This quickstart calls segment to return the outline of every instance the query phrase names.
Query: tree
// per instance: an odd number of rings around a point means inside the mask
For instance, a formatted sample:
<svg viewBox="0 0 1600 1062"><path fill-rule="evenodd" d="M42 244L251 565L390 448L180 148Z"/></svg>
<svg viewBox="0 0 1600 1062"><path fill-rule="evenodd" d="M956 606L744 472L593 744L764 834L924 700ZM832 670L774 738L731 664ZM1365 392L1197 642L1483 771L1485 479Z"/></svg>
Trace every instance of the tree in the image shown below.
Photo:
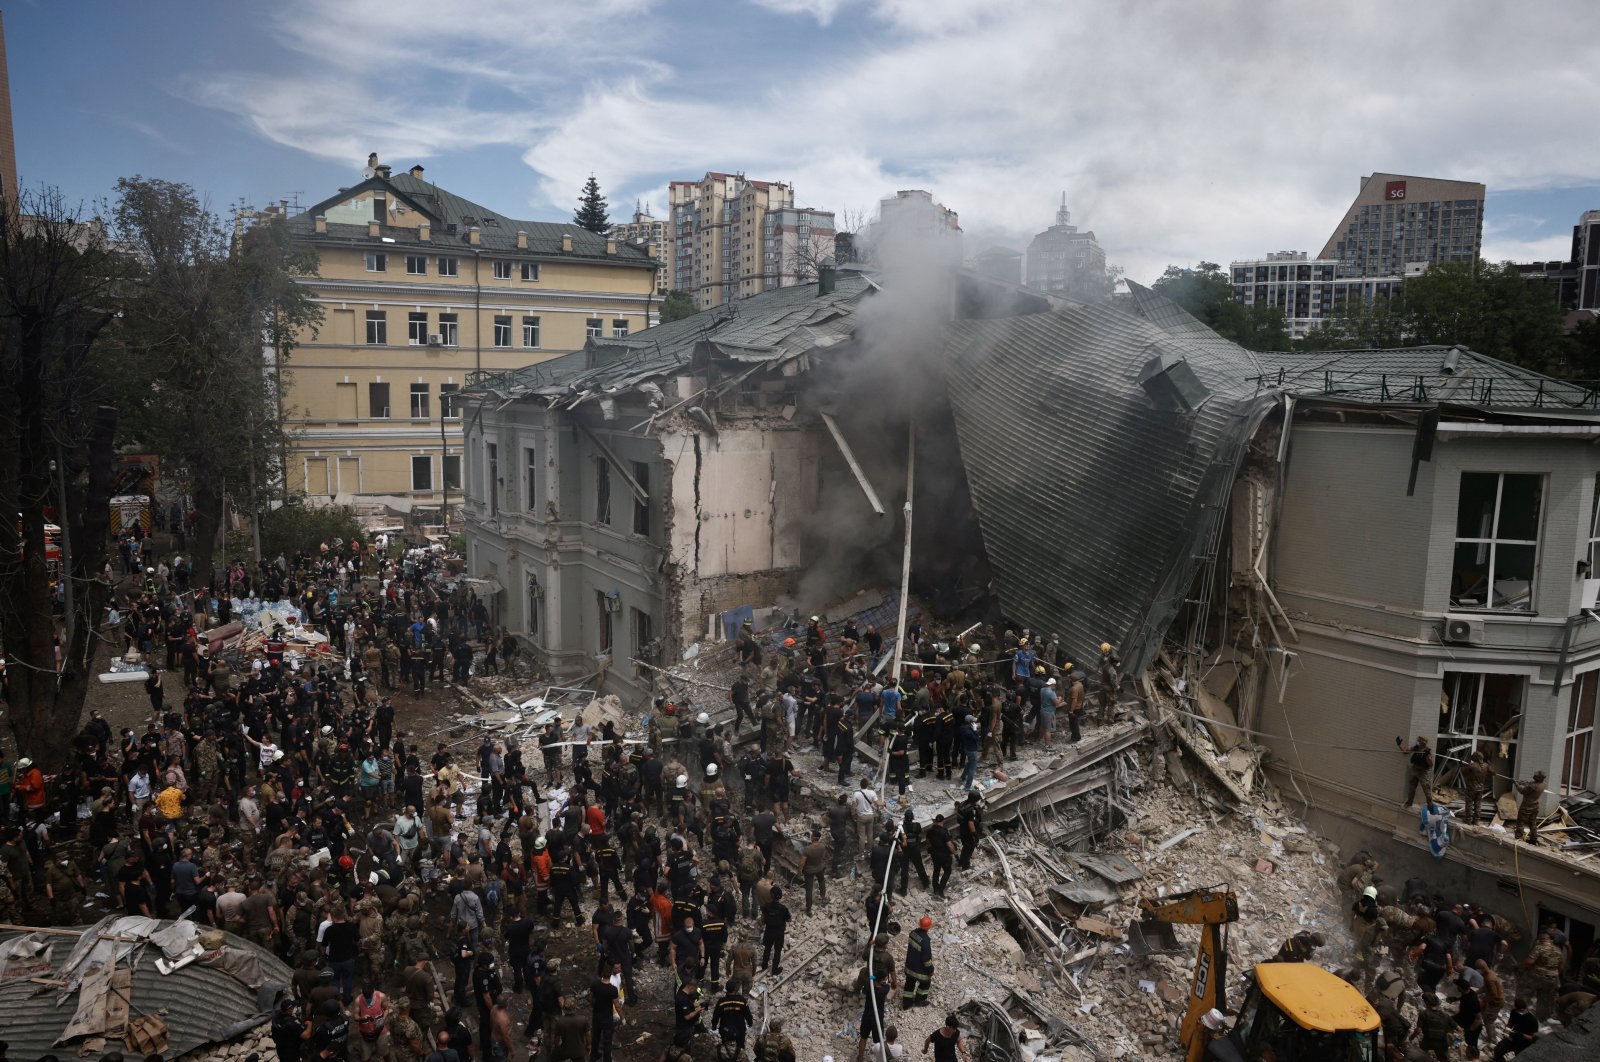
<svg viewBox="0 0 1600 1062"><path fill-rule="evenodd" d="M301 549L316 550L320 543L338 539L348 541L360 538L362 531L355 511L349 506L309 505L301 497L292 497L279 507L261 515L261 545L263 557L271 558L280 553L290 554Z"/></svg>
<svg viewBox="0 0 1600 1062"><path fill-rule="evenodd" d="M113 404L124 392L118 366L105 356L101 336L116 320L121 258L110 249L100 224L65 206L58 192L46 191L0 200L0 635L6 659L5 686L8 720L20 749L48 770L65 765L90 681L91 640L109 589L103 578L118 412ZM47 510L53 510L63 530L61 570L64 624L57 631L46 542ZM59 636L63 663L58 673L54 659Z"/></svg>
<svg viewBox="0 0 1600 1062"><path fill-rule="evenodd" d="M579 199L579 206L572 221L578 226L595 233L606 234L611 227L608 215L608 202L602 194L596 177L592 173L584 186Z"/></svg>
<svg viewBox="0 0 1600 1062"><path fill-rule="evenodd" d="M118 240L135 250L138 260L127 302L127 321L121 337L130 354L130 382L141 403L127 423L127 441L187 470L197 523L192 561L201 581L213 571L216 540L230 490L255 515L275 491L285 441L278 401L277 380L299 329L314 328L322 312L295 278L316 273L316 254L290 240L280 219L249 224L252 215L241 211L231 228L199 200L189 185L139 177L120 179L113 214Z"/></svg>
<svg viewBox="0 0 1600 1062"><path fill-rule="evenodd" d="M681 290L673 289L664 298L660 309L659 323L664 324L679 320L693 315L699 311L691 296Z"/></svg>
<svg viewBox="0 0 1600 1062"><path fill-rule="evenodd" d="M1186 269L1170 266L1152 286L1152 290L1170 299L1223 337L1251 350L1286 350L1290 344L1286 317L1279 308L1260 305L1247 307L1235 301L1231 280L1217 263L1202 261L1195 269Z"/></svg>

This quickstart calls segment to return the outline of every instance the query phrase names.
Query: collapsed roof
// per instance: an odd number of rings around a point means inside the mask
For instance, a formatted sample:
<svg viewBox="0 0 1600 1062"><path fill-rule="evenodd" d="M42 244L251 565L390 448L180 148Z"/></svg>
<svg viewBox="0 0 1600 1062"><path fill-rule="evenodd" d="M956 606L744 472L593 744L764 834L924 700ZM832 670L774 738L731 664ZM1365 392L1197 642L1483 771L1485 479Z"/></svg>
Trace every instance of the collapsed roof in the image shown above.
<svg viewBox="0 0 1600 1062"><path fill-rule="evenodd" d="M1139 671L1152 659L1190 588L1221 523L1250 438L1274 407L1285 400L1415 408L1442 406L1600 420L1596 393L1456 347L1435 346L1319 353L1256 353L1227 341L1163 297L1133 284L1131 297L1026 316L954 323L947 334L946 379L967 475L1001 602L1008 613L1074 647L1118 643L1125 665Z"/></svg>
<svg viewBox="0 0 1600 1062"><path fill-rule="evenodd" d="M288 987L293 972L268 951L232 934L221 934L223 945L207 951L198 941L201 928L197 923L112 915L86 930L55 930L13 933L0 940L0 1040L7 1041L12 1058L38 1058L71 1043L84 1048L99 1040L109 1050L121 1042L122 1024L132 1015L161 1015L167 1025L167 1057L177 1058L205 1044L232 1039L269 1018L277 994Z"/></svg>

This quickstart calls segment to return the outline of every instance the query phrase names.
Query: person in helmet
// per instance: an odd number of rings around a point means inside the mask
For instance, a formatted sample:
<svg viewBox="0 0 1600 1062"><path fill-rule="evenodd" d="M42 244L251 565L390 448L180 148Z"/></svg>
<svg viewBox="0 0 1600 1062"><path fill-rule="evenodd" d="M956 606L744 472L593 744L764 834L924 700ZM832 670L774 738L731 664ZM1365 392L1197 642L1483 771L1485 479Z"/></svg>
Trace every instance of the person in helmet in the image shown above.
<svg viewBox="0 0 1600 1062"><path fill-rule="evenodd" d="M45 780L41 771L29 757L22 757L17 762L17 770L14 788L25 812L33 812L41 810L45 807L47 798Z"/></svg>
<svg viewBox="0 0 1600 1062"><path fill-rule="evenodd" d="M930 1002L931 981L934 971L929 931L934 923L930 916L925 915L920 918L917 928L909 934L905 963L905 978L900 999L904 1008L926 1005Z"/></svg>

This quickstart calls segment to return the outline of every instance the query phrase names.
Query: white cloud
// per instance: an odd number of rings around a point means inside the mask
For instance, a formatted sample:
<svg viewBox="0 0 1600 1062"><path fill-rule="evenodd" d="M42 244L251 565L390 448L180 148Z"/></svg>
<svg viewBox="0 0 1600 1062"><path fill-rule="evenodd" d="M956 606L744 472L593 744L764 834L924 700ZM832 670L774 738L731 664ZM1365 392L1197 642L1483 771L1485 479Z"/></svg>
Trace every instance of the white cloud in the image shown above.
<svg viewBox="0 0 1600 1062"><path fill-rule="evenodd" d="M1482 251L1482 259L1492 262L1512 261L1516 262L1555 261L1568 261L1573 250L1570 230L1566 234L1531 240L1495 237L1485 234Z"/></svg>
<svg viewBox="0 0 1600 1062"><path fill-rule="evenodd" d="M277 32L310 63L303 77L244 72L208 83L202 97L242 115L265 136L326 156L358 158L381 140L389 154L439 154L485 144L516 144L533 172L540 200L566 210L581 179L596 171L614 203L663 202L665 181L723 168L794 183L807 204L839 210L869 206L898 187L928 187L975 231L1013 233L1018 245L1049 222L1063 189L1077 223L1094 229L1112 260L1146 281L1167 265L1321 247L1367 172L1380 171L1480 180L1496 191L1600 184L1600 141L1586 134L1600 90L1600 6L1577 0L1513 6L1491 1L1344 4L1337 11L1233 2L1074 5L1038 0L861 0L866 22L841 17L852 0L755 0L740 19L718 19L692 5L651 6L640 0L541 6L538 20L510 0L474 6L472 16L437 21L424 0L376 0L314 8L292 3ZM830 28L805 34L803 48L784 39L795 16Z"/></svg>

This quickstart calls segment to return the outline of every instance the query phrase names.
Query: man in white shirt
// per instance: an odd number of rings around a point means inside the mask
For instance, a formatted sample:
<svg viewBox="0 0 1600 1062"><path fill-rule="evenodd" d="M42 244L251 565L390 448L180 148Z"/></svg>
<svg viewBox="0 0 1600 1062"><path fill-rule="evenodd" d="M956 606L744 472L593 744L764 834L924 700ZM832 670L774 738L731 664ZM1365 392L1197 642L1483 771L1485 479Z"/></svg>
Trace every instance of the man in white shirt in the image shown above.
<svg viewBox="0 0 1600 1062"><path fill-rule="evenodd" d="M127 786L134 817L137 819L152 796L150 779L145 768L140 766L130 778Z"/></svg>
<svg viewBox="0 0 1600 1062"><path fill-rule="evenodd" d="M879 810L882 804L867 778L860 778L858 790L850 796L850 800L855 819L856 833L861 854L869 853L873 846L877 830Z"/></svg>

